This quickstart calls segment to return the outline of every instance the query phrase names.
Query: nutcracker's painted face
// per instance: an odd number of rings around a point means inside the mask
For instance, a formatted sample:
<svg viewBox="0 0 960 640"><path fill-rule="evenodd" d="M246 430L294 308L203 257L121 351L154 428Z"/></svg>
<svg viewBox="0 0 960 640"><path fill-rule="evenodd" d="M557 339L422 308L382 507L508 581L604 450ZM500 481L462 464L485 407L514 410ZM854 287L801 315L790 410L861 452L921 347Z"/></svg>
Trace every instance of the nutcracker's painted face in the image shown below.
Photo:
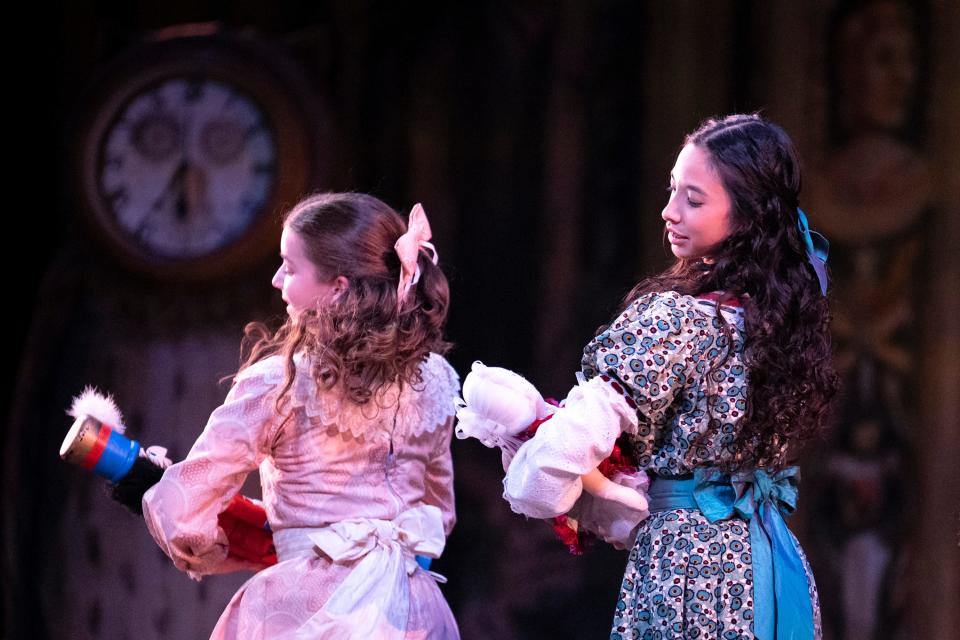
<svg viewBox="0 0 960 640"><path fill-rule="evenodd" d="M291 317L307 309L329 305L347 286L349 281L342 275L327 281L321 280L318 276L316 267L307 257L302 240L298 234L288 227L284 227L280 243L280 254L283 262L271 281L272 285L282 292L282 298L287 304L287 313Z"/></svg>
<svg viewBox="0 0 960 640"><path fill-rule="evenodd" d="M685 145L679 154L670 176L669 199L661 215L666 224L666 229L672 252L678 258L691 259L708 258L712 252L730 233L731 199L710 161L709 152L692 143Z"/></svg>

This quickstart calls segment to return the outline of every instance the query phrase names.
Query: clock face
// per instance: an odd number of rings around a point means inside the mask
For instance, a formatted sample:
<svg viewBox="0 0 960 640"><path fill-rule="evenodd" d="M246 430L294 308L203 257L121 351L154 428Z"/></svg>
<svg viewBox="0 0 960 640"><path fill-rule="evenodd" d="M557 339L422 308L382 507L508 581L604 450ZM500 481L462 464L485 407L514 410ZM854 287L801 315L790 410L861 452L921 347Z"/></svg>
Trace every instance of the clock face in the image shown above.
<svg viewBox="0 0 960 640"><path fill-rule="evenodd" d="M297 63L281 50L254 37L187 25L180 29L156 34L104 66L79 114L71 176L77 195L78 212L95 242L128 270L159 280L203 282L245 271L275 252L280 233L280 212L323 181L323 104Z"/></svg>
<svg viewBox="0 0 960 640"><path fill-rule="evenodd" d="M176 76L164 78L140 90L121 106L101 137L96 179L103 210L114 220L115 228L134 244L156 257L180 260L211 254L235 241L250 227L269 200L277 177L278 144L263 111L251 95L227 81L205 77Z"/></svg>

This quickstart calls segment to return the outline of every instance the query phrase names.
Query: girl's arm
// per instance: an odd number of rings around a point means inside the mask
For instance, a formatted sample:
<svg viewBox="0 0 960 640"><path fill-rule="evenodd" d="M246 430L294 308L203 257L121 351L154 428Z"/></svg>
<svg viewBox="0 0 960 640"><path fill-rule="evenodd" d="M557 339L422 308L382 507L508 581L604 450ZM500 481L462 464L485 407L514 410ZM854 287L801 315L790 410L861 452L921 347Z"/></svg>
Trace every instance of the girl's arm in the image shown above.
<svg viewBox="0 0 960 640"><path fill-rule="evenodd" d="M453 480L453 469L450 445L453 432L454 416L454 399L458 396L460 388L459 378L456 372L443 356L431 352L422 369L426 393L423 401L433 405L423 413L437 423L436 432L436 444L425 467L424 488L424 502L437 507L441 510L445 535L450 534L456 522Z"/></svg>
<svg viewBox="0 0 960 640"><path fill-rule="evenodd" d="M453 415L442 428L442 437L438 438L438 445L434 451L427 465L424 484L425 490L425 502L441 509L445 534L449 536L456 522L454 493L453 486L453 469L450 448L451 437L453 432Z"/></svg>
<svg viewBox="0 0 960 640"><path fill-rule="evenodd" d="M666 415L678 394L688 383L693 372L700 328L693 325L700 318L685 299L675 294L659 294L638 299L602 334L585 349L584 370L592 379L575 387L563 408L539 428L536 436L522 446L510 466L504 482L506 498L514 510L532 517L543 518L565 514L574 506L583 489L581 475L589 473L612 452L616 440L622 432L628 433L636 450L639 468L644 469L649 464L656 436L656 426L665 423Z"/></svg>
<svg viewBox="0 0 960 640"><path fill-rule="evenodd" d="M213 412L205 428L185 460L169 467L159 482L144 495L143 512L150 533L178 569L188 572L193 577L242 569L258 569L262 567L228 558L228 542L225 533L218 525L217 518L240 489L248 473L256 468L268 449L269 433L276 422L268 394L274 387L278 362L262 361L244 371L228 394L223 404Z"/></svg>

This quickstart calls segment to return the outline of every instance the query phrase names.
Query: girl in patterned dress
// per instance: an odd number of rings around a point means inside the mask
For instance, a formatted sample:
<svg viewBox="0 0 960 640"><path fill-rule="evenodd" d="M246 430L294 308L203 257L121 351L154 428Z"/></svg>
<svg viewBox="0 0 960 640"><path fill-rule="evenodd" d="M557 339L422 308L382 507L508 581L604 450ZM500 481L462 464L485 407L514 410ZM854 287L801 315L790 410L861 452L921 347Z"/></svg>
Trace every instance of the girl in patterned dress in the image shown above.
<svg viewBox="0 0 960 640"><path fill-rule="evenodd" d="M515 511L538 519L578 513L584 500L597 500L582 492L582 477L610 454L617 440L631 449L639 468L650 474L649 516L634 529L628 562L614 616L611 638L820 638L819 607L814 580L800 547L782 520L796 506L798 473L791 465L803 443L820 431L837 384L831 361L826 298L826 239L810 230L799 205L800 167L792 142L780 127L756 115L738 115L707 121L687 138L670 176L669 198L662 214L675 263L669 270L639 283L626 297L626 308L584 348L581 381L561 408L518 450L506 473L504 495Z"/></svg>
<svg viewBox="0 0 960 640"><path fill-rule="evenodd" d="M149 532L178 568L195 577L245 568L259 571L235 594L213 631L212 638L269 639L346 638L448 639L460 637L451 612L436 583L439 576L425 570L429 558L438 557L455 522L450 444L458 378L441 354L449 347L442 337L449 300L448 282L439 267L423 208L414 206L408 229L394 210L372 196L348 193L312 195L299 203L286 215L280 244L283 263L272 281L287 304L288 320L275 334L258 324L247 327L254 344L223 405L216 409L186 459L170 467L142 500ZM273 567L251 566L233 558L217 516L241 487L248 473L258 468L278 561Z"/></svg>

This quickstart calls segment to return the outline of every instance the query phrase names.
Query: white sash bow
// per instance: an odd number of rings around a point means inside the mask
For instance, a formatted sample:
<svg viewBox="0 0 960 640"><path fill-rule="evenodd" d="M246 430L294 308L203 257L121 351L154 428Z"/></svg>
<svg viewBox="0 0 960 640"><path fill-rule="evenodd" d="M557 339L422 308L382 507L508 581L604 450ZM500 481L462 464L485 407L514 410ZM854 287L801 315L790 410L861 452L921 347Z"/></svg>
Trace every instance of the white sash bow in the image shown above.
<svg viewBox="0 0 960 640"><path fill-rule="evenodd" d="M430 505L422 505L402 513L392 521L376 519L352 519L340 521L322 529L309 529L306 535L319 551L337 563L360 560L321 609L294 632L283 635L284 639L324 638L334 640L361 638L390 640L404 638L409 610L409 576L419 568L414 555L438 558L446 544L440 508Z"/></svg>

